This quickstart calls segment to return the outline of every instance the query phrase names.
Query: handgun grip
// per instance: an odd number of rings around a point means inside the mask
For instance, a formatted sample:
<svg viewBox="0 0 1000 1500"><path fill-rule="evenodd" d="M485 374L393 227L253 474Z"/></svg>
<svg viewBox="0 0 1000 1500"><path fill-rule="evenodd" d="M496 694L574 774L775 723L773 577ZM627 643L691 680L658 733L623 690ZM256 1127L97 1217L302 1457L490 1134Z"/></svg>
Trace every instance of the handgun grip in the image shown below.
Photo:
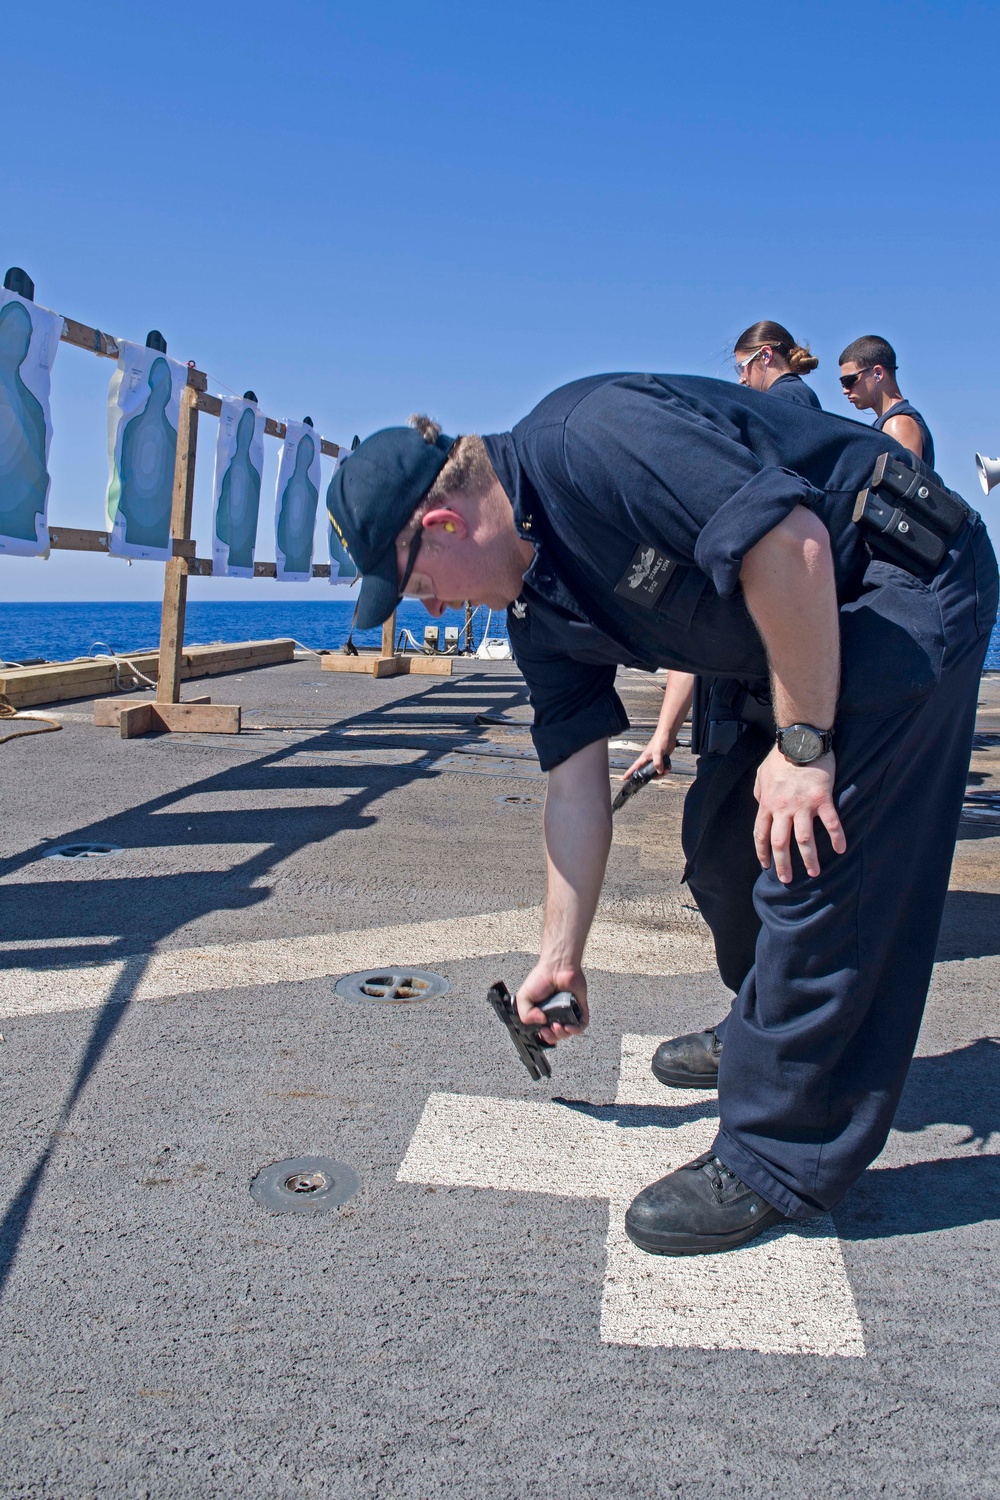
<svg viewBox="0 0 1000 1500"><path fill-rule="evenodd" d="M583 1022L583 1014L576 997L571 991L560 991L539 1007L546 1016L546 1025L559 1024L570 1026L580 1026Z"/></svg>

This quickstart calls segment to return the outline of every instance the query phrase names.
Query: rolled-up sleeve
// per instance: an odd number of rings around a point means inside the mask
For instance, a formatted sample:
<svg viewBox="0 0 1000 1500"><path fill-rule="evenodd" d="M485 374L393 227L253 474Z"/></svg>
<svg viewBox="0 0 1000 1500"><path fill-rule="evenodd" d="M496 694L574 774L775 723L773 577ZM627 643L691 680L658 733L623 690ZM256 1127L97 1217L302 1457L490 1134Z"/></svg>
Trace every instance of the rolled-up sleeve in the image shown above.
<svg viewBox="0 0 1000 1500"><path fill-rule="evenodd" d="M710 577L719 595L727 598L736 591L742 563L748 552L799 505L809 505L819 497L802 477L790 471L766 466L758 472L711 515L702 529L695 545L695 560L699 568Z"/></svg>
<svg viewBox="0 0 1000 1500"><path fill-rule="evenodd" d="M719 595L726 598L736 591L742 562L748 551L800 504L815 508L823 498L804 477L788 469L762 462L748 446L677 396L656 377L625 377L598 388L575 408L562 433L563 451L548 462L560 465L570 477L578 503L623 534L650 545L681 565L695 565L710 578ZM551 451L554 446L551 436L543 434Z"/></svg>
<svg viewBox="0 0 1000 1500"><path fill-rule="evenodd" d="M534 717L531 733L542 770L547 772L593 742L620 734L628 727L628 717L614 686L616 671L614 666L583 662L553 651L532 638L530 617L520 621L509 611L508 630L514 656L527 684Z"/></svg>

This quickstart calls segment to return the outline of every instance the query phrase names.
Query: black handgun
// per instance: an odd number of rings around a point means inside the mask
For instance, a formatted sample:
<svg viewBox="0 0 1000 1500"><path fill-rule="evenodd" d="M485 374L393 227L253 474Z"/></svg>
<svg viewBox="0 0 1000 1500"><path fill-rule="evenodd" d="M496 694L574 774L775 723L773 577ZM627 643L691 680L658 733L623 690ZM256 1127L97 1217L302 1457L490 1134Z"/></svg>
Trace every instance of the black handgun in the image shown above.
<svg viewBox="0 0 1000 1500"><path fill-rule="evenodd" d="M613 813L618 811L630 797L640 790L659 774L654 762L651 761L638 769L629 776L614 799L612 806ZM664 761L664 771L670 770L670 761L665 756Z"/></svg>
<svg viewBox="0 0 1000 1500"><path fill-rule="evenodd" d="M535 1024L526 1024L521 1020L515 1003L503 981L496 981L488 991L488 1000L509 1033L520 1058L535 1081L551 1076L551 1068L544 1053L555 1045L542 1040L538 1034L542 1027ZM560 991L540 1006L547 1019L546 1024L560 1023L569 1026L580 1026L584 1020L577 998L570 991Z"/></svg>

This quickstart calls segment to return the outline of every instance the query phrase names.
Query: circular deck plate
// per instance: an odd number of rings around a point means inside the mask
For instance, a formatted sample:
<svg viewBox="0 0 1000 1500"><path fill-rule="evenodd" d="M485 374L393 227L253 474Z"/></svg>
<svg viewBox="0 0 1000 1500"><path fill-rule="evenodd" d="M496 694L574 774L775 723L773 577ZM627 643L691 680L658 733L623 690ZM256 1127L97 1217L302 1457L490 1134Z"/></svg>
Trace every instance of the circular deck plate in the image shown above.
<svg viewBox="0 0 1000 1500"><path fill-rule="evenodd" d="M544 799L540 797L528 795L502 795L495 798L496 804L512 806L531 805L541 803Z"/></svg>
<svg viewBox="0 0 1000 1500"><path fill-rule="evenodd" d="M81 842L59 845L44 852L43 857L70 860L86 859L111 855L122 852L122 847L110 843L96 842Z"/></svg>
<svg viewBox="0 0 1000 1500"><path fill-rule="evenodd" d="M354 1001L381 1004L404 1005L437 998L450 990L450 982L439 974L414 968L385 967L346 975L336 982L335 992L343 998Z"/></svg>
<svg viewBox="0 0 1000 1500"><path fill-rule="evenodd" d="M322 1214L343 1205L357 1193L361 1184L359 1175L350 1165L322 1157L303 1157L276 1162L262 1169L251 1182L250 1191L255 1201L272 1212L282 1213Z"/></svg>

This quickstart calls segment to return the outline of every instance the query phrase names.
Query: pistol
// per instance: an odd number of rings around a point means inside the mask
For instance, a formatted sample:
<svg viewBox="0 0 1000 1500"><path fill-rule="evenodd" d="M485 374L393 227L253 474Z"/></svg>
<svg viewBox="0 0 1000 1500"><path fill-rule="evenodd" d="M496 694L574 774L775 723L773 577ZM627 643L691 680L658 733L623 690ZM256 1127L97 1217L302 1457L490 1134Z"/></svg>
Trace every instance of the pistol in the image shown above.
<svg viewBox="0 0 1000 1500"><path fill-rule="evenodd" d="M539 1035L540 1025L527 1025L521 1020L515 1003L503 981L496 981L488 991L488 1000L500 1020L508 1030L517 1052L532 1078L537 1081L551 1076L551 1068L544 1053L555 1045L542 1040ZM547 1017L546 1024L559 1023L572 1026L582 1024L583 1015L576 997L570 991L560 991L539 1007Z"/></svg>
<svg viewBox="0 0 1000 1500"><path fill-rule="evenodd" d="M611 811L616 812L623 806L628 799L658 775L657 770L654 762L650 761L629 776L614 799ZM665 772L670 770L670 761L665 756L664 761Z"/></svg>

